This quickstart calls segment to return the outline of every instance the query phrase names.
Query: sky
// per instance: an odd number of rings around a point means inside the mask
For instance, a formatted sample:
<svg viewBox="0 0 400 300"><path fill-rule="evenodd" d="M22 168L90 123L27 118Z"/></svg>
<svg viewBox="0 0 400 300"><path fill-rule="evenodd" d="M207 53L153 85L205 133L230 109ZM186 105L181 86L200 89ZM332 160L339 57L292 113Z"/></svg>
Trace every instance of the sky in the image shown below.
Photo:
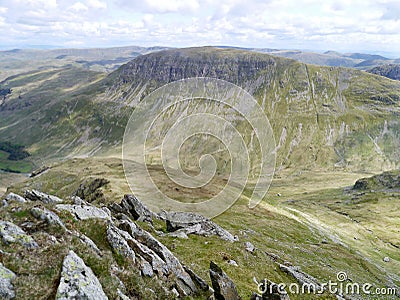
<svg viewBox="0 0 400 300"><path fill-rule="evenodd" d="M41 45L69 48L80 48L126 46L130 45L183 47L211 45L223 45L243 47L312 50L316 51L333 50L343 52L379 53L394 57L400 57L400 0L333 0L264 0L169 0L37 0L0 0L0 49L24 48Z"/></svg>

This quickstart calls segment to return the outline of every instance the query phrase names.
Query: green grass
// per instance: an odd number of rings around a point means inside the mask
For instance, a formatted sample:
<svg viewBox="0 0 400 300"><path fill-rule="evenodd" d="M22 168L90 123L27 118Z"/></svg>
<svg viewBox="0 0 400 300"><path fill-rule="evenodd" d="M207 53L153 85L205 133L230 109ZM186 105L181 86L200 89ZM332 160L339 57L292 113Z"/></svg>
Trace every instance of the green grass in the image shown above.
<svg viewBox="0 0 400 300"><path fill-rule="evenodd" d="M0 160L7 159L9 155L7 152L0 150Z"/></svg>
<svg viewBox="0 0 400 300"><path fill-rule="evenodd" d="M279 178L275 178L266 199L256 208L251 210L247 208L248 199L244 195L231 209L214 219L217 223L239 237L240 242L227 243L215 237L190 236L187 240L158 235L154 230L145 224L140 224L170 248L177 257L210 283L208 269L210 260L216 261L235 282L243 299L247 299L256 288L253 277L259 280L265 277L276 282L293 283L294 279L281 271L272 257L278 257L276 262L296 265L322 282L335 279L339 271L346 271L354 282L369 282L375 286L381 287L392 284L387 278L392 275L395 285L400 283L395 279L399 269L400 257L389 243L398 244L399 235L396 229L400 224L396 220L397 205L394 197L377 193L361 197L359 201L347 202L352 196L344 192L343 188L351 185L366 174L331 172L308 172L298 173L282 172ZM17 185L11 189L19 193L28 188L37 188L64 197L72 194L80 183L89 176L106 178L111 181L107 188L103 191L106 201L119 203L124 193L129 193L129 188L125 182L121 161L115 158L92 158L88 159L75 159L53 165L49 171L42 175ZM105 239L105 228L102 222L90 221L80 222L67 219L67 215L60 214L69 228L78 230L88 236L104 251L109 251L110 259L120 266L126 266L130 263L111 251ZM133 291L138 289L141 284L146 284L143 279L132 274L121 275ZM103 283L110 280L105 271L95 260L86 260L99 274L103 274ZM252 242L258 250L253 254L246 252L244 245L246 241ZM157 220L154 225L156 230L166 232L165 224ZM317 299L313 296L302 296L291 295L291 299ZM161 172L157 174L156 167L153 174L159 182L165 178ZM236 261L240 267L230 266L226 261L227 257ZM391 264L383 263L383 256L390 256ZM334 299L327 295L322 295L318 299ZM349 214L351 218L345 216L342 212ZM368 230L372 230L374 235L370 234Z"/></svg>
<svg viewBox="0 0 400 300"><path fill-rule="evenodd" d="M0 150L0 170L9 172L18 173L29 173L33 170L34 166L34 165L29 159L17 160L9 160L8 158L10 154L7 152Z"/></svg>
<svg viewBox="0 0 400 300"><path fill-rule="evenodd" d="M28 160L13 161L8 159L0 158L0 170L17 173L29 173L33 170L34 166L32 162Z"/></svg>

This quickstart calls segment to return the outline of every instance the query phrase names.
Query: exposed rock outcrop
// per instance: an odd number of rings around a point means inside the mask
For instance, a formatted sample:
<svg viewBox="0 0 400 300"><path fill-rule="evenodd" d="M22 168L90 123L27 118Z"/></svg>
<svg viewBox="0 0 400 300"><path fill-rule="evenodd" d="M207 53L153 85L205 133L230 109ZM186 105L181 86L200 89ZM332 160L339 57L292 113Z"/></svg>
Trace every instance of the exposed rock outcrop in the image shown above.
<svg viewBox="0 0 400 300"><path fill-rule="evenodd" d="M362 178L357 180L353 187L354 190L386 190L384 189L391 190L395 189L400 190L400 170L395 170L393 171L389 171L378 174L368 178Z"/></svg>
<svg viewBox="0 0 400 300"><path fill-rule="evenodd" d="M168 248L151 235L151 234L137 226L135 223L126 220L121 222L120 228L128 232L137 243L132 244L136 251L138 253L143 257L152 265L154 270L168 278L170 274L174 274L178 291L181 296L184 296L196 293L197 289L194 283L188 273L184 269L180 262L172 253ZM159 265L160 259L163 264L161 270ZM146 251L150 249L150 252Z"/></svg>
<svg viewBox="0 0 400 300"><path fill-rule="evenodd" d="M279 264L279 268L286 273L290 275L297 280L300 284L301 285L305 285L310 286L311 291L315 291L315 290L319 291L321 290L321 286L317 279L308 274L305 273L301 271L299 267L293 266L288 266L281 264Z"/></svg>
<svg viewBox="0 0 400 300"><path fill-rule="evenodd" d="M10 299L14 299L15 297L15 293L14 288L12 283L16 276L12 271L4 267L2 263L0 263L0 299L8 300Z"/></svg>
<svg viewBox="0 0 400 300"><path fill-rule="evenodd" d="M103 178L97 178L93 179L87 180L85 182L81 183L79 187L75 193L75 195L86 201L91 202L95 200L102 200L104 197L104 195L100 188L104 186L110 182L107 179Z"/></svg>
<svg viewBox="0 0 400 300"><path fill-rule="evenodd" d="M187 234L195 234L204 236L208 236L215 235L219 237L224 240L232 242L239 240L229 232L218 225L212 221L198 214L185 212L170 212L165 214L165 218L168 232L172 232L177 233L177 231L181 231Z"/></svg>
<svg viewBox="0 0 400 300"><path fill-rule="evenodd" d="M139 78L143 82L147 82L154 81L163 84L185 78L196 77L210 77L223 79L233 83L240 83L254 77L259 71L271 68L276 64L275 60L269 56L262 56L255 54L237 52L235 58L231 59L218 53L210 47L194 48L182 50L175 50L162 51L139 57L125 65L120 70L120 75L122 82L130 82Z"/></svg>
<svg viewBox="0 0 400 300"><path fill-rule="evenodd" d="M42 174L51 168L47 166L43 166L33 171L32 172L30 175L31 179L33 177L35 177Z"/></svg>
<svg viewBox="0 0 400 300"><path fill-rule="evenodd" d="M107 228L107 239L112 248L120 254L127 258L132 260L134 263L136 260L136 255L134 251L132 250L127 241L125 237L130 237L125 235L127 234L117 228L114 224L110 223Z"/></svg>
<svg viewBox="0 0 400 300"><path fill-rule="evenodd" d="M245 242L245 250L252 253L255 251L255 246L250 242Z"/></svg>
<svg viewBox="0 0 400 300"><path fill-rule="evenodd" d="M50 225L55 225L67 230L67 229L64 224L58 216L53 212L45 208L33 207L30 211L31 213L35 218L43 221Z"/></svg>
<svg viewBox="0 0 400 300"><path fill-rule="evenodd" d="M170 282L173 277L175 282L170 286L170 293L174 288L180 297L197 294L198 289L205 291L210 289L205 281L196 275L191 271L187 271L169 249L155 238L148 232L139 227L127 217L120 221L118 226L111 222L108 226L107 233L107 239L112 247L114 249L122 255L132 260L140 270L142 275L151 277L155 275L165 282Z"/></svg>
<svg viewBox="0 0 400 300"><path fill-rule="evenodd" d="M70 212L73 215L79 220L83 220L95 218L102 219L110 219L110 215L104 210L90 205L82 205L84 206L78 205L63 204L59 204L55 206L57 210Z"/></svg>
<svg viewBox="0 0 400 300"><path fill-rule="evenodd" d="M210 293L208 294L210 295L214 293L214 290L208 285L209 284L194 272L187 266L183 265L184 270L187 272L192 279L193 281L200 290Z"/></svg>
<svg viewBox="0 0 400 300"><path fill-rule="evenodd" d="M26 198L33 201L40 201L47 204L54 204L63 202L63 200L53 195L49 195L45 193L33 189L31 190L26 190L24 195L25 197Z"/></svg>
<svg viewBox="0 0 400 300"><path fill-rule="evenodd" d="M90 238L83 234L79 234L79 236L80 240L92 250L99 256L102 256L102 252L101 251L97 246Z"/></svg>
<svg viewBox="0 0 400 300"><path fill-rule="evenodd" d="M400 80L400 65L396 64L388 64L384 65L375 67L368 71L369 72L378 75L382 76L395 80Z"/></svg>
<svg viewBox="0 0 400 300"><path fill-rule="evenodd" d="M137 198L133 195L125 195L123 199L122 200L120 205L124 212L125 212L129 215L135 220L144 221L151 223L152 223L152 219L154 216L152 212Z"/></svg>
<svg viewBox="0 0 400 300"><path fill-rule="evenodd" d="M216 300L240 300L241 298L238 293L235 285L233 282L221 268L213 262L211 260L210 265L210 276L212 284L214 291L214 296Z"/></svg>
<svg viewBox="0 0 400 300"><path fill-rule="evenodd" d="M6 196L5 200L8 202L15 201L21 203L25 203L27 200L23 197L17 194L11 192Z"/></svg>
<svg viewBox="0 0 400 300"><path fill-rule="evenodd" d="M10 222L6 221L0 221L0 236L5 244L16 243L18 243L22 245L26 248L37 248L38 246L31 236L27 235L20 227Z"/></svg>
<svg viewBox="0 0 400 300"><path fill-rule="evenodd" d="M56 299L63 300L76 299L99 300L108 299L102 288L101 284L90 268L86 266L83 260L71 250L68 255L64 258L60 282L57 290Z"/></svg>

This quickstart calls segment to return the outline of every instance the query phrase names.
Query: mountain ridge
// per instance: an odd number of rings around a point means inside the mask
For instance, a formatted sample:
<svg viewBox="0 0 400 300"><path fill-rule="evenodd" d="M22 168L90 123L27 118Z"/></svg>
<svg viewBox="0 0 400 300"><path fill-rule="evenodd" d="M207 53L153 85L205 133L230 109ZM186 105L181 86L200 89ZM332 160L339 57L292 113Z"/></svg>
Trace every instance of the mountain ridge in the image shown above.
<svg viewBox="0 0 400 300"><path fill-rule="evenodd" d="M41 146L34 134L19 135L15 133L39 128L48 131L46 143L59 144L66 156L75 155L87 155L102 148L101 153L121 144L122 133L131 109L138 101L163 84L188 77L207 76L226 80L239 85L254 96L272 122L276 140L278 144L278 169L291 167L300 168L338 167L361 171L384 170L397 166L398 162L393 147L398 144L396 134L398 127L397 115L399 110L399 83L356 70L345 68L308 65L291 60L248 51L205 47L167 50L140 56L106 76L101 73L82 73L80 68L69 68L64 71L56 70L47 73L42 71L9 79L1 83L1 87L13 89L14 93L7 97L0 108L0 128L3 138L28 147L34 156L49 157L48 148L45 141ZM20 115L29 113L35 115L43 114L41 118L32 118L32 127L17 123ZM46 86L54 93L52 99L40 98L37 93ZM82 77L98 78L88 84L82 84L81 78L73 76L79 71ZM66 91L60 86L65 85L65 77L71 82L71 89ZM63 144L52 132L63 131ZM84 131L93 142L77 137ZM75 140L66 133L72 129L77 133ZM23 103L30 99L39 99L29 102L31 106L24 107ZM6 107L21 107L11 113ZM55 99L62 93L63 104ZM51 112L52 116L42 117ZM67 77L59 76L67 73Z"/></svg>

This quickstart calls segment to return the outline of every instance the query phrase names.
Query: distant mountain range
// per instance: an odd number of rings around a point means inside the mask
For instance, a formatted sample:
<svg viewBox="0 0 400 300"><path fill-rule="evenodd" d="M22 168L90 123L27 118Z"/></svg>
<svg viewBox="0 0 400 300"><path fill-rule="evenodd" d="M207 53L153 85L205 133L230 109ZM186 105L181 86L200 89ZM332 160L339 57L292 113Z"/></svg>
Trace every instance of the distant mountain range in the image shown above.
<svg viewBox="0 0 400 300"><path fill-rule="evenodd" d="M356 68L356 69L365 70L381 65L388 64L400 64L400 59L391 59L380 55L361 53L342 53L334 51L327 51L322 53L310 51L296 50L273 49L269 48L244 48L236 47L218 46L221 48L231 48L264 53L267 53L271 55L294 59L304 63L325 66L336 66Z"/></svg>
<svg viewBox="0 0 400 300"><path fill-rule="evenodd" d="M125 47L99 48L77 49L16 49L0 51L0 80L4 79L9 76L40 68L57 67L64 66L68 64L75 66L83 67L90 70L104 72L111 72L115 70L120 66L141 55L172 48L160 46L151 47L127 46ZM227 46L216 46L216 48L241 50L264 53L271 55L293 59L304 63L325 66L332 66L349 67L364 70L369 70L375 67L388 64L400 64L400 58L396 59L391 59L380 55L361 53L341 53L334 51L327 51L323 53L299 50L292 50L265 48L246 48Z"/></svg>
<svg viewBox="0 0 400 300"><path fill-rule="evenodd" d="M110 72L138 56L152 52L167 49L167 47L150 47L130 46L128 47L98 48L82 49L15 49L4 51L0 51L0 81L10 76L39 69L43 69L64 67L67 65L81 67L90 70L104 72Z"/></svg>

